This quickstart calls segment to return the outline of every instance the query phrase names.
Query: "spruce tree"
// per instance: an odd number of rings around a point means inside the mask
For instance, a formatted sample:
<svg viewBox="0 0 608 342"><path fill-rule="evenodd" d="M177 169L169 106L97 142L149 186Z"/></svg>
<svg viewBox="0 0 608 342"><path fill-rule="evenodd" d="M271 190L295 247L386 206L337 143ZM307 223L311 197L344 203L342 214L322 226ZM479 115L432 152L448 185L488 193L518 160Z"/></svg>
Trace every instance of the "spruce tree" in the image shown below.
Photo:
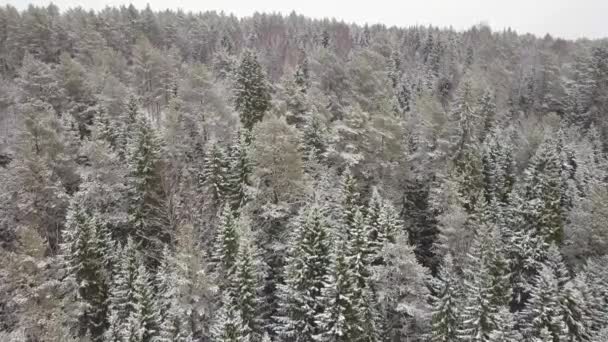
<svg viewBox="0 0 608 342"><path fill-rule="evenodd" d="M140 264L140 257L131 238L128 238L126 244L121 250L117 259L119 260L118 269L113 274L109 300L110 318L110 331L118 331L122 337L128 331L127 326L127 322L130 316L135 315L137 305L135 295L135 282L138 275L138 268ZM110 341L117 336L113 333L106 333L106 340Z"/></svg>
<svg viewBox="0 0 608 342"><path fill-rule="evenodd" d="M322 291L322 295L325 311L316 315L316 322L321 332L315 337L317 341L329 342L345 342L356 341L360 334L359 315L354 306L354 280L347 261L344 256L342 251L338 247L332 254L332 264L330 273L326 278L326 284Z"/></svg>
<svg viewBox="0 0 608 342"><path fill-rule="evenodd" d="M66 269L78 285L77 297L83 301L85 309L79 320L81 334L89 333L92 340L99 341L107 326L106 317L107 313L108 285L109 281L104 263L104 254L100 225L95 217L88 214L79 202L81 196L75 196L70 206L64 236L63 255Z"/></svg>
<svg viewBox="0 0 608 342"><path fill-rule="evenodd" d="M561 169L560 160L557 149L557 142L553 139L549 138L540 145L525 172L520 192L521 203L513 203L518 206L527 229L533 229L536 235L548 243L554 242L560 244L563 240L563 217L561 205Z"/></svg>
<svg viewBox="0 0 608 342"><path fill-rule="evenodd" d="M355 213L360 211L359 196L360 196L357 187L357 183L349 168L346 169L341 180L341 198L340 219L341 229L340 234L342 234L343 238L350 239L352 230L354 226L354 221Z"/></svg>
<svg viewBox="0 0 608 342"><path fill-rule="evenodd" d="M229 199L232 205L233 210L237 210L245 205L248 200L248 189L252 184L250 179L252 175L253 169L248 135L249 131L241 130L232 145L230 151L228 158L228 171L226 179L227 187L229 194Z"/></svg>
<svg viewBox="0 0 608 342"><path fill-rule="evenodd" d="M230 172L230 161L221 145L217 142L212 144L205 154L204 163L201 178L202 176L203 185L213 208L219 208L229 197Z"/></svg>
<svg viewBox="0 0 608 342"><path fill-rule="evenodd" d="M256 56L251 50L246 50L243 54L236 73L234 89L235 89L235 108L240 114L241 123L245 129L251 130L256 123L262 120L265 113L270 107L270 89L261 66L258 61Z"/></svg>
<svg viewBox="0 0 608 342"><path fill-rule="evenodd" d="M157 295L156 295L159 313L159 327L158 342L188 342L192 341L192 334L190 330L188 318L179 300L179 278L177 273L175 261L169 250L165 248L162 260L155 278L156 278Z"/></svg>
<svg viewBox="0 0 608 342"><path fill-rule="evenodd" d="M241 330L242 322L239 312L234 303L234 299L229 292L225 292L222 296L222 302L224 303L216 315L211 331L213 341L222 342L249 342L250 340L247 336L243 335Z"/></svg>
<svg viewBox="0 0 608 342"><path fill-rule="evenodd" d="M465 267L464 291L462 319L462 325L459 332L462 340L473 341L488 341L491 334L498 326L500 308L507 304L510 294L504 285L508 279L504 273L504 261L496 247L498 237L490 226L483 224L477 229L472 246L469 251L467 263Z"/></svg>
<svg viewBox="0 0 608 342"><path fill-rule="evenodd" d="M132 128L127 145L127 161L128 173L127 177L128 193L128 222L130 229L129 235L140 245L147 258L146 263L150 265L156 265L158 257L162 254L163 242L168 241L168 233L164 224L165 220L163 209L164 195L161 183L161 144L156 132L147 119L140 115Z"/></svg>
<svg viewBox="0 0 608 342"><path fill-rule="evenodd" d="M124 328L128 335L127 340L138 342L155 342L159 336L160 326L159 313L156 301L154 297L154 292L150 280L150 276L145 266L141 263L137 270L133 289L134 307L135 309L126 320L126 323Z"/></svg>
<svg viewBox="0 0 608 342"><path fill-rule="evenodd" d="M329 275L330 259L330 249L327 223L322 208L314 204L303 209L295 222L295 230L286 264L285 277L285 284L279 286L279 313L276 331L281 338L287 341L311 341L321 332L315 319L325 311L322 294L326 285L325 281Z"/></svg>
<svg viewBox="0 0 608 342"><path fill-rule="evenodd" d="M558 282L552 269L543 265L535 279L530 292L530 297L524 308L518 315L519 326L521 327L522 334L530 338L544 338L543 333L544 330L548 331L551 337L550 341L557 342L561 341L566 338L567 329L563 320L563 312L559 300L559 291Z"/></svg>
<svg viewBox="0 0 608 342"><path fill-rule="evenodd" d="M252 240L247 234L241 234L238 252L235 262L233 279L230 291L234 293L234 304L240 318L240 325L239 329L242 338L253 341L259 341L262 335L261 306L260 294L261 290L260 279L264 278L259 273L261 271L256 260L258 256Z"/></svg>
<svg viewBox="0 0 608 342"><path fill-rule="evenodd" d="M517 331L515 325L514 316L507 307L502 307L498 313L495 328L490 334L488 341L491 342L520 342L522 338L521 334Z"/></svg>
<svg viewBox="0 0 608 342"><path fill-rule="evenodd" d="M238 227L237 220L229 204L226 204L220 216L215 241L213 246L211 260L213 264L216 278L220 284L220 288L224 288L229 285L235 270L235 265L237 257L239 245Z"/></svg>
<svg viewBox="0 0 608 342"><path fill-rule="evenodd" d="M431 341L436 342L452 342L458 340L458 329L460 325L461 287L455 271L451 256L447 255L437 277L432 280L432 306L433 304L432 314Z"/></svg>

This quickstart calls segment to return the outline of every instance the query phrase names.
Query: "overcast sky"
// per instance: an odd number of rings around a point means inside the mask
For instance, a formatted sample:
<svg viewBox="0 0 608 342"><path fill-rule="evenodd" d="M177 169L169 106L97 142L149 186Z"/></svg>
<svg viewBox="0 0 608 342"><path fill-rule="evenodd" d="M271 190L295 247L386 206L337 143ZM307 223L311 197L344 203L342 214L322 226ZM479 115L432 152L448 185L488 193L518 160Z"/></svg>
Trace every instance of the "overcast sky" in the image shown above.
<svg viewBox="0 0 608 342"><path fill-rule="evenodd" d="M374 0L354 0L348 1L318 0L171 0L57 0L53 2L62 9L79 6L86 8L100 9L108 5L118 5L132 3L139 8L144 8L148 2L153 9L179 8L189 11L220 10L240 16L248 16L255 12L280 12L287 15L294 9L297 13L316 18L331 17L348 22L365 23L382 23L388 25L407 26L417 24L431 24L439 26L451 26L457 29L464 29L481 22L488 23L495 31L509 26L521 33L530 32L541 36L549 32L554 36L574 39L582 37L597 38L608 37L608 0ZM49 0L0 0L0 4L11 4L21 9L26 8L28 4L47 5Z"/></svg>

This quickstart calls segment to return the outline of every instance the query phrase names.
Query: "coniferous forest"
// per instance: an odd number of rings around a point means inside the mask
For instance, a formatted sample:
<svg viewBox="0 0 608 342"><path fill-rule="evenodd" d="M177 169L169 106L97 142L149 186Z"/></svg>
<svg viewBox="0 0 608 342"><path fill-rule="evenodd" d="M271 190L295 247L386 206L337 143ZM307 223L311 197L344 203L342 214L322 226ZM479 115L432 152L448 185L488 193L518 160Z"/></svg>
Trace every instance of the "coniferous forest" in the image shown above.
<svg viewBox="0 0 608 342"><path fill-rule="evenodd" d="M573 40L494 30L481 24L464 31L425 26L389 27L266 13L244 18L213 12L155 11L132 7L108 7L100 11L48 7L0 7L0 342L607 342L608 335L608 40Z"/></svg>

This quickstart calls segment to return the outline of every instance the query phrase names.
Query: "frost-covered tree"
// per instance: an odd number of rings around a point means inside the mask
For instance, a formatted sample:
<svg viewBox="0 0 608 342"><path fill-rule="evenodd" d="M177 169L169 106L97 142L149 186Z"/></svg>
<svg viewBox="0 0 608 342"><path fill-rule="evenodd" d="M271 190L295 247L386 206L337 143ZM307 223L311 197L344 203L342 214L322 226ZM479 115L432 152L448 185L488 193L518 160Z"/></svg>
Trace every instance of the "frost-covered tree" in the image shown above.
<svg viewBox="0 0 608 342"><path fill-rule="evenodd" d="M230 161L224 149L218 142L212 144L206 152L201 177L204 186L210 202L213 208L219 208L230 195L229 190L232 173L230 173Z"/></svg>
<svg viewBox="0 0 608 342"><path fill-rule="evenodd" d="M567 328L563 320L563 311L559 301L559 292L558 281L552 269L544 265L535 279L530 292L530 297L524 308L518 315L519 326L521 326L521 331L524 336L545 340L546 330L551 337L550 341L557 342L566 339Z"/></svg>
<svg viewBox="0 0 608 342"><path fill-rule="evenodd" d="M103 242L110 237L104 235L100 223L96 217L87 212L80 201L82 197L76 196L70 206L64 235L63 258L67 272L74 280L77 285L77 295L84 305L83 313L78 317L80 334L89 333L92 340L99 341L107 326L107 305L110 276L105 264L106 253L114 252L106 249L108 242Z"/></svg>
<svg viewBox="0 0 608 342"><path fill-rule="evenodd" d="M226 204L220 216L212 252L211 260L213 264L214 272L217 278L217 281L225 286L229 286L230 282L235 271L235 267L239 246L239 240L238 221L229 205Z"/></svg>
<svg viewBox="0 0 608 342"><path fill-rule="evenodd" d="M138 115L127 143L127 163L128 173L127 177L128 195L128 220L129 230L125 233L131 236L143 249L148 259L148 263L157 264L158 258L162 253L163 248L162 243L167 241L169 233L165 224L166 218L163 211L164 201L164 191L161 181L162 158L161 153L161 142L155 130L147 119L141 115Z"/></svg>
<svg viewBox="0 0 608 342"><path fill-rule="evenodd" d="M432 280L432 313L431 340L434 342L449 342L458 340L458 330L460 326L461 298L462 293L460 281L457 276L451 256L447 255L444 260L443 264L437 277Z"/></svg>
<svg viewBox="0 0 608 342"><path fill-rule="evenodd" d="M314 341L315 336L319 335L321 330L316 319L319 315L323 314L326 308L323 299L323 292L326 286L325 282L328 276L331 259L330 252L330 238L324 211L320 206L313 204L311 206L304 208L294 223L295 227L289 254L286 260L285 277L285 284L279 286L279 313L275 330L280 337L287 341Z"/></svg>
<svg viewBox="0 0 608 342"><path fill-rule="evenodd" d="M240 113L241 123L245 129L251 130L256 123L262 120L265 113L270 107L270 89L262 68L258 61L256 54L250 50L246 50L242 55L238 68L236 72L234 90L235 88L235 109Z"/></svg>
<svg viewBox="0 0 608 342"><path fill-rule="evenodd" d="M325 310L316 316L316 321L320 331L316 338L319 341L351 341L356 340L360 335L359 317L360 313L354 308L354 286L355 280L347 262L341 250L337 249L332 255L332 262L330 274L326 278L326 284L322 292L322 296Z"/></svg>

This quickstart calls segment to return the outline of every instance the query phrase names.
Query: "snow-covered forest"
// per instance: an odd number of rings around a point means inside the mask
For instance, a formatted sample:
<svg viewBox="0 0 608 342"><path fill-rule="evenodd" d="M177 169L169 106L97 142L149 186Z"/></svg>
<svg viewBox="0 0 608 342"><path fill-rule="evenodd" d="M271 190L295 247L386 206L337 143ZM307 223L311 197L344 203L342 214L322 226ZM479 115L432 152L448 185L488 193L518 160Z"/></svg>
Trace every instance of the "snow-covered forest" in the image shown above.
<svg viewBox="0 0 608 342"><path fill-rule="evenodd" d="M0 7L0 341L5 342L501 342L608 342L608 41L533 36L479 25L463 31L433 27L362 26L333 20L314 20L299 15L259 14L244 18L214 12L196 13L111 6L98 12L49 6L18 10L10 6Z"/></svg>

